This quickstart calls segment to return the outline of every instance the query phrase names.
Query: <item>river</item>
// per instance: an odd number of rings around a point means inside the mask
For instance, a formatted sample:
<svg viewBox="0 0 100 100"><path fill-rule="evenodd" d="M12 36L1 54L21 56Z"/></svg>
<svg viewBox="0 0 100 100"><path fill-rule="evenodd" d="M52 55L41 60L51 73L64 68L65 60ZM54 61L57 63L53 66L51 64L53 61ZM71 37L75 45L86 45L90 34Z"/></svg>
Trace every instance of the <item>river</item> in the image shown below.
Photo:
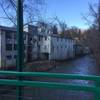
<svg viewBox="0 0 100 100"><path fill-rule="evenodd" d="M94 96L94 94L92 93L88 93L80 91L71 91L60 89L55 89L39 88L31 88L27 87L26 89L25 87L24 94L25 98L22 99L25 100L93 100ZM54 69L48 71L48 72L53 73L60 73L71 74L88 75L98 75L98 70L94 59L92 55L87 55L89 56L85 56L81 57L71 60L63 62L55 67ZM42 78L35 78L34 80L36 81L57 82L74 84L79 85L94 85L94 83L89 81L76 80L72 80L58 79ZM0 97L1 99L0 100L9 100L5 97L8 94L5 94L5 96L3 96ZM13 95L15 94L13 93L12 93ZM9 99L10 100L11 100L11 98ZM12 99L13 100L14 100L14 98ZM30 91L31 89L31 93Z"/></svg>
<svg viewBox="0 0 100 100"><path fill-rule="evenodd" d="M64 62L59 65L55 66L57 67L49 71L51 73L59 73L72 74L87 75L97 75L98 71L95 61L92 55L88 55L90 56L85 56L77 58L73 60ZM93 93L89 93L74 91L63 90L55 89L57 90L53 89L49 89L35 88L35 92L33 93L34 97L33 95L34 100L42 100L40 99L45 100L93 100L94 96L94 94ZM41 78L36 78L36 82L38 79L39 81L54 82L69 83L74 84L78 85L76 84L83 85L93 85L94 83L89 81L75 80L69 80L53 79L45 78L39 79Z"/></svg>

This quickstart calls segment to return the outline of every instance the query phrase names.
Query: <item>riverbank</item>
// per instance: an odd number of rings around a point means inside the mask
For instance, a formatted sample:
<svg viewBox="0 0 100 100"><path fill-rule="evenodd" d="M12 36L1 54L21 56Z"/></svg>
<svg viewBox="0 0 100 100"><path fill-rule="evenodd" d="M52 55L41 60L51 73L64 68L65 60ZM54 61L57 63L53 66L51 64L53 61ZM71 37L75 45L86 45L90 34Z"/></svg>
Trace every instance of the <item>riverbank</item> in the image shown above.
<svg viewBox="0 0 100 100"><path fill-rule="evenodd" d="M29 87L25 87L24 92L24 97L30 98L31 97L32 99L39 100L47 100L48 97L48 100L55 100L55 97L58 100L66 100L67 97L68 99L69 100L93 100L94 96L94 94L90 93L81 92L77 91L73 92L75 91L68 91L59 89L55 90L57 89L40 88L34 87L35 88ZM95 58L94 60L93 56L89 55L90 56L86 56L67 61L62 61L57 63L53 62L54 64L58 64L55 66L57 67L53 66L54 67L47 72L54 73L60 73L71 74L88 75L97 75L98 70L96 69L98 69L96 65L95 64ZM69 80L65 79L51 78L38 77L34 77L33 81L47 82L51 82L66 83L70 84L83 86L84 85L89 86L94 85L94 83L90 81L86 80L87 81L77 80ZM16 92L16 89L11 87L3 87L2 85L2 90L0 90L0 100L15 100L16 96L15 98L12 97L12 93L15 97ZM46 66L47 64L48 65L48 61L45 61L45 63L43 62L41 61L37 62L38 61L34 62L34 66L33 63L30 63L30 69L33 69L36 64L36 68L37 66L37 64L45 68L48 67ZM11 95L11 97L10 97L4 96L6 95ZM30 80L29 76L27 79ZM44 64L46 64L46 65L44 67ZM2 94L4 94L4 95L3 97ZM13 77L12 75L11 77ZM27 100L26 98L25 100ZM3 78L4 80L4 77ZM78 99L79 98L81 99Z"/></svg>
<svg viewBox="0 0 100 100"><path fill-rule="evenodd" d="M56 67L61 65L61 66L67 63L69 63L75 60L82 58L84 56L79 56L72 59L69 59L61 61L47 61L49 60L41 61L34 61L30 63L26 63L24 67L23 66L23 71L36 72L41 72L50 70L54 68L56 68ZM4 67L0 69L1 70L16 70L16 67L14 66L10 66L8 67ZM86 56L86 55L85 54L85 56Z"/></svg>
<svg viewBox="0 0 100 100"><path fill-rule="evenodd" d="M43 71L47 71L55 67L56 67L57 62L55 61L35 61L32 63L27 63L26 65L26 69L25 67L24 71L31 71L34 72L32 71L38 72Z"/></svg>
<svg viewBox="0 0 100 100"><path fill-rule="evenodd" d="M27 67L23 70L26 71L30 71L34 72L32 71L39 72L43 71L42 72L44 71L48 71L57 67L57 66L61 66L71 62L78 59L82 58L87 55L82 55L84 56L80 56L73 58L65 60L61 60L57 61L59 60L51 61L47 61L49 60L43 61L35 61L32 63L27 63L26 65Z"/></svg>
<svg viewBox="0 0 100 100"><path fill-rule="evenodd" d="M57 62L55 61L33 61L35 62L27 63L23 66L23 71L36 71L34 72L41 71L46 71L51 69L55 67L56 67ZM16 66L11 66L7 67L1 67L0 70L5 70L10 71L8 70L16 71L17 67L16 69Z"/></svg>

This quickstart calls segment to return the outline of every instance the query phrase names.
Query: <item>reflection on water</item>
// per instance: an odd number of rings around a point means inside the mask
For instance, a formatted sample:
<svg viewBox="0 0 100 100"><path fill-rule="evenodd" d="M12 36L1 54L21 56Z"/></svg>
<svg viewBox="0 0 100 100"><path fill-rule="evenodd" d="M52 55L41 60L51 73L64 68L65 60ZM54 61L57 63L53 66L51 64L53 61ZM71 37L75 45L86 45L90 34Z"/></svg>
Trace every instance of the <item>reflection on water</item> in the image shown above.
<svg viewBox="0 0 100 100"><path fill-rule="evenodd" d="M50 71L48 72L56 73L60 73L73 74L88 75L97 75L97 73L95 61L92 56L85 56L80 58L67 62L65 62L57 66L57 67ZM93 94L91 93L80 92L72 91L61 90L47 89L43 89L39 88L41 89L36 89L35 93L37 94L33 96L36 97L37 97L36 95L38 95L38 98L37 100L41 100L40 99L43 98L42 100L48 100L46 99L51 100L93 100ZM41 79L39 78L35 80L49 81L58 82L60 82L69 83L79 85L93 85L94 83L90 81L76 80L65 80L53 79L43 78Z"/></svg>
<svg viewBox="0 0 100 100"><path fill-rule="evenodd" d="M25 89L23 94L25 98L22 99L25 100L94 100L94 96L93 93L88 93L80 91L71 91L58 89L54 89L40 88L34 88L27 87L23 88ZM48 72L55 73L61 73L72 74L89 75L97 75L97 70L96 70L97 68L95 62L95 61L92 56L83 56L85 57L78 58L71 61L67 61L60 64L56 66L57 67L53 69ZM94 83L89 81L77 80L71 80L59 79L43 78L34 78L34 80L39 81L47 81L51 82L52 80L52 82L67 83L79 85L93 85ZM12 97L13 98L7 97L7 95L16 94L16 92L8 92L10 93L6 92L8 93L3 96L2 97L0 93L0 100L16 100Z"/></svg>

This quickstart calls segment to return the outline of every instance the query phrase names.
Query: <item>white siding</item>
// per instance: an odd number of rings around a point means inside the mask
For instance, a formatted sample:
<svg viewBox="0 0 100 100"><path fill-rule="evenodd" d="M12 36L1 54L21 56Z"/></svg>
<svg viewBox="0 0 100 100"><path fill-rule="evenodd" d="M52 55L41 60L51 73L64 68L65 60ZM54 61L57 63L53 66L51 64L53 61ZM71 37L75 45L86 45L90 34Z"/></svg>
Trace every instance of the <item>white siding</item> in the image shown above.
<svg viewBox="0 0 100 100"><path fill-rule="evenodd" d="M5 57L6 53L5 48L5 32L3 31L1 31L1 66L4 66L2 67L6 66L6 61Z"/></svg>
<svg viewBox="0 0 100 100"><path fill-rule="evenodd" d="M53 60L62 60L66 59L71 58L74 56L73 53L74 52L73 49L73 40L65 38L60 37L62 38L59 37L55 37L51 36L51 46L50 44L51 48L50 46L51 50L49 59L51 60L55 59Z"/></svg>
<svg viewBox="0 0 100 100"><path fill-rule="evenodd" d="M50 53L50 37L48 36L44 37L43 37L40 44L40 49L41 47L40 52L43 53Z"/></svg>
<svg viewBox="0 0 100 100"><path fill-rule="evenodd" d="M32 42L33 46L32 52L34 54L32 56L33 60L36 60L38 57L38 41L37 43L38 39L38 36L37 35L33 35L33 44ZM34 40L35 40L35 41L34 42Z"/></svg>
<svg viewBox="0 0 100 100"><path fill-rule="evenodd" d="M1 63L1 29L0 32L0 69L2 64Z"/></svg>
<svg viewBox="0 0 100 100"><path fill-rule="evenodd" d="M75 57L74 56L74 51L73 47L74 43L72 39L64 38L66 37L61 37L58 35L55 36L47 34L43 35L45 34L37 34L39 33L35 34L29 33L24 35L25 39L24 41L25 47L25 57L24 61L27 61L28 53L27 54L28 50L28 46L31 45L32 47L32 60L37 60L40 55L44 56L42 58L46 56L48 56L48 59L51 60L63 60L71 58ZM8 40L6 40L5 35L5 31L8 31L6 30L2 32L0 30L0 67L2 66L6 67L7 66L12 66L16 64L16 60L15 57L17 54L17 50L14 50L14 44L17 44L17 40L13 37L16 37L16 32L14 33L10 30L12 33L12 39ZM12 44L13 47L12 51L6 51L6 43ZM31 36L32 38L32 39L28 45L28 36ZM11 56L10 60L9 58L8 60L9 56ZM38 38L41 37L41 39Z"/></svg>
<svg viewBox="0 0 100 100"><path fill-rule="evenodd" d="M16 62L17 50L14 50L14 45L17 45L17 41L14 37L14 36L16 33L17 32L14 33L14 32L10 30L11 32L12 39L6 39L6 32L7 30L3 31L1 31L0 38L0 59L1 57L0 61L1 60L0 64L0 68L2 65L2 67L15 66L16 64ZM11 44L12 46L12 50L6 50L6 44ZM27 44L26 41L24 41L26 47ZM26 48L25 51L26 53ZM25 60L25 59L24 58L24 60Z"/></svg>

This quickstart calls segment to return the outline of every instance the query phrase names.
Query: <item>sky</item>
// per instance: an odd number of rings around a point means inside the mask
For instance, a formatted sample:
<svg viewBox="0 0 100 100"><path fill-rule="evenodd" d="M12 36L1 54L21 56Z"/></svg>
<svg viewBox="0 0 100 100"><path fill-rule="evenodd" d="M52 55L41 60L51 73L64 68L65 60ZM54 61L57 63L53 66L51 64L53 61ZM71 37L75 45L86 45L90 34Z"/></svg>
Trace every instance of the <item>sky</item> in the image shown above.
<svg viewBox="0 0 100 100"><path fill-rule="evenodd" d="M46 17L49 17L47 18L52 17L50 18L57 16L58 16L59 19L66 22L68 25L69 26L76 26L83 29L87 29L88 27L88 25L87 25L85 20L83 19L82 14L85 14L89 12L88 7L89 9L88 2L96 3L98 0L46 0L47 5L46 8Z"/></svg>
<svg viewBox="0 0 100 100"><path fill-rule="evenodd" d="M89 27L86 23L86 21L82 18L82 14L84 14L84 15L88 13L89 12L88 10L89 6L88 8L88 2L90 2L95 3L99 1L97 0L45 0L46 2L46 7L43 9L45 9L43 15L43 17L44 19L53 18L57 16L61 21L65 21L69 27L71 26L75 26L80 28L83 29L87 29ZM2 20L0 20L0 25L5 25L5 22ZM0 7L0 16L4 16L1 9ZM9 23L6 25L10 25ZM7 20L6 23L8 22Z"/></svg>

